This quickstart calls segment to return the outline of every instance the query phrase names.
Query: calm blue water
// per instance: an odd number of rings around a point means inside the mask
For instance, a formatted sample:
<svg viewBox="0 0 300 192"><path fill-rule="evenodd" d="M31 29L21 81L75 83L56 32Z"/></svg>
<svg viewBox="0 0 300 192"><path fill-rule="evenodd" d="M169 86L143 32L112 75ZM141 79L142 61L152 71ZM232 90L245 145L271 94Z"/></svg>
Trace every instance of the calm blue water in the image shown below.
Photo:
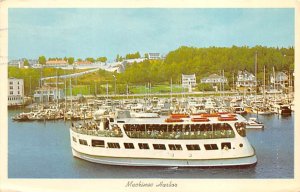
<svg viewBox="0 0 300 192"><path fill-rule="evenodd" d="M152 168L140 167L142 168L131 167L111 166L92 163L72 157L69 138L69 129L70 123L62 121L34 122L13 122L10 117L22 111L19 110L9 110L8 121L8 177L11 178L294 178L294 115L285 117L276 115L266 116L259 116L259 120L265 123L265 130L247 130L248 138L257 151L258 162L256 166L245 168L198 168ZM252 116L248 114L247 118Z"/></svg>

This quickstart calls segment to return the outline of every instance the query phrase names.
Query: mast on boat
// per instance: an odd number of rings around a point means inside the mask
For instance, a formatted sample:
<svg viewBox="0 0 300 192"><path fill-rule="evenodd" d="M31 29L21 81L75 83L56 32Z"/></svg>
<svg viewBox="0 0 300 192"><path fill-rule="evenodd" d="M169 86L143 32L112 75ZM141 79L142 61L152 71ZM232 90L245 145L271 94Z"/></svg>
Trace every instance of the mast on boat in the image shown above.
<svg viewBox="0 0 300 192"><path fill-rule="evenodd" d="M265 64L264 67L264 74L263 87L263 104L265 107L265 102L266 100L265 95L266 97L265 90L265 85L266 87L265 82L265 78L266 80L265 74L266 76L265 71Z"/></svg>
<svg viewBox="0 0 300 192"><path fill-rule="evenodd" d="M257 100L257 50L255 53L255 104Z"/></svg>
<svg viewBox="0 0 300 192"><path fill-rule="evenodd" d="M274 98L275 102L277 97L276 91L277 93L276 82L275 69L273 65L273 89L275 94Z"/></svg>
<svg viewBox="0 0 300 192"><path fill-rule="evenodd" d="M71 103L71 110L73 116L73 110L72 97L72 78L70 78L70 97L71 101L70 99Z"/></svg>

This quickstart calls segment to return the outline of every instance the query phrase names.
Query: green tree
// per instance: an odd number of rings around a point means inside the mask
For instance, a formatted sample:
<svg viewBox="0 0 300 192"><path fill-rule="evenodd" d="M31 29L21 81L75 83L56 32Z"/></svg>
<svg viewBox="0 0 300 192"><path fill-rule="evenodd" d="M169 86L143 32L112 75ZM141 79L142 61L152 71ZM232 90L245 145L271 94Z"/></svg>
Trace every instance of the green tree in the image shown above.
<svg viewBox="0 0 300 192"><path fill-rule="evenodd" d="M119 62L123 61L123 57L118 54L117 53L116 60L114 61Z"/></svg>
<svg viewBox="0 0 300 192"><path fill-rule="evenodd" d="M45 65L46 63L46 57L44 56L40 56L38 59L39 64Z"/></svg>
<svg viewBox="0 0 300 192"><path fill-rule="evenodd" d="M276 71L294 71L294 47L284 48L279 48L258 46L252 47L245 46L239 47L235 46L229 47L215 47L201 48L182 46L175 50L169 52L166 56L165 60L150 61L148 60L135 64L131 64L126 68L125 72L121 74L122 81L132 83L146 83L149 79L153 82L158 83L168 82L172 78L173 82L177 82L181 79L181 74L196 74L197 80L215 73L220 75L223 70L225 77L229 80L230 86L236 79L236 75L239 70L246 70L254 74L255 72L255 54L257 51L257 77L259 82L263 82L263 69L266 65L266 72L268 75L274 66ZM137 55L127 53L126 58L132 58L139 54L134 53ZM203 89L210 89L207 87L203 87Z"/></svg>
<svg viewBox="0 0 300 192"><path fill-rule="evenodd" d="M214 91L215 90L212 86L211 84L207 84L199 83L197 86L198 90L201 91Z"/></svg>
<svg viewBox="0 0 300 192"><path fill-rule="evenodd" d="M25 65L23 66L29 66L29 63L27 59L25 59L23 64Z"/></svg>
<svg viewBox="0 0 300 192"><path fill-rule="evenodd" d="M69 65L70 63L70 65L74 63L74 57L70 57L67 59L68 63Z"/></svg>
<svg viewBox="0 0 300 192"><path fill-rule="evenodd" d="M84 60L89 61L92 63L96 62L95 61L95 59L91 57L88 57Z"/></svg>
<svg viewBox="0 0 300 192"><path fill-rule="evenodd" d="M141 57L139 52L135 52L137 53L134 53L130 54L132 53L126 54L125 58L128 59L136 59Z"/></svg>
<svg viewBox="0 0 300 192"><path fill-rule="evenodd" d="M99 57L95 60L98 62L103 62L104 64L107 60L107 58L105 57Z"/></svg>

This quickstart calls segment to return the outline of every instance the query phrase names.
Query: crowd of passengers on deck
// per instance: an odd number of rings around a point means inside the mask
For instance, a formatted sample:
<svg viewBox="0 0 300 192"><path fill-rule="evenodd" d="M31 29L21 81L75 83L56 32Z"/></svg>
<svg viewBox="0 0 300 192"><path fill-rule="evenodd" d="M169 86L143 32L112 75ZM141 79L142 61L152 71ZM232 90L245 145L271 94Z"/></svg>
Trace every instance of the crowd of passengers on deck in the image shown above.
<svg viewBox="0 0 300 192"><path fill-rule="evenodd" d="M185 125L181 124L177 125L155 124L125 124L124 127L125 132L129 137L134 138L151 138L172 139L190 139L194 138L195 139L199 138L203 139L216 138L231 138L235 136L234 132L231 127L228 123L217 123L213 124L189 124ZM242 136L244 136L243 130L239 131L238 129L238 133ZM244 129L241 125L240 129Z"/></svg>
<svg viewBox="0 0 300 192"><path fill-rule="evenodd" d="M200 139L223 138L232 138L236 136L231 126L227 123L216 123L212 124L178 124L174 125L170 124L126 124L122 125L127 136L131 138L145 138L168 139ZM113 124L104 126L104 130L100 130L98 124L95 122L84 122L82 125L81 123L74 125L72 122L72 127L77 129L75 131L87 134L103 136L114 136L118 137L122 136L122 132L120 128L117 124ZM235 126L239 135L246 136L245 131L245 123L236 123Z"/></svg>
<svg viewBox="0 0 300 192"><path fill-rule="evenodd" d="M81 133L98 136L116 137L120 137L123 135L121 130L120 127L119 128L117 124L112 124L111 126L107 125L105 125L103 130L100 130L100 128L97 123L98 122L90 121L91 122L77 123L79 124L72 123L72 129L76 132Z"/></svg>

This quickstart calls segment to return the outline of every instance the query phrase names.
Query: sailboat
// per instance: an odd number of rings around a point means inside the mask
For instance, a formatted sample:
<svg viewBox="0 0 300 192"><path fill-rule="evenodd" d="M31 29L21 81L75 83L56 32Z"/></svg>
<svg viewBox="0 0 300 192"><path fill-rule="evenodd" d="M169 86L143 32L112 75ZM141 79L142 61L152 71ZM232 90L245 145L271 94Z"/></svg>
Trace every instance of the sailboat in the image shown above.
<svg viewBox="0 0 300 192"><path fill-rule="evenodd" d="M263 84L264 82L263 87L263 102L261 106L255 106L252 108L252 112L256 114L263 115L269 115L274 113L269 109L270 108L266 106L266 97L265 82L265 65L264 67L264 80Z"/></svg>

